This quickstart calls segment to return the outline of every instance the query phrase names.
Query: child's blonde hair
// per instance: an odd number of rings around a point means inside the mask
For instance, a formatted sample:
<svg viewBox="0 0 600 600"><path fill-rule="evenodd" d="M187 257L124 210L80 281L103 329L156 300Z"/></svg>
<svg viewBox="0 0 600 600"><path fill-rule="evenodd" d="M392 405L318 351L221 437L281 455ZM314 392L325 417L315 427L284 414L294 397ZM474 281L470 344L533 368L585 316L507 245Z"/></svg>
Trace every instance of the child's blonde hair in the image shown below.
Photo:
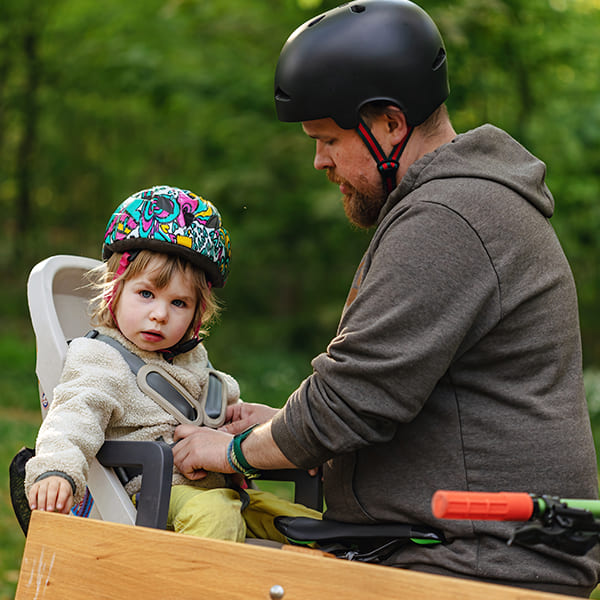
<svg viewBox="0 0 600 600"><path fill-rule="evenodd" d="M117 276L123 253L113 253L106 262L90 271L89 276L92 286L98 289L99 293L91 302L91 318L92 324L118 329L113 312L119 300L123 287L123 283L145 272L152 263L152 270L150 274L151 282L159 289L166 287L177 272L187 276L197 295L196 309L190 326L181 341L185 341L197 335L208 335L208 325L219 316L220 307L203 270L180 256L146 250L140 250L121 275Z"/></svg>

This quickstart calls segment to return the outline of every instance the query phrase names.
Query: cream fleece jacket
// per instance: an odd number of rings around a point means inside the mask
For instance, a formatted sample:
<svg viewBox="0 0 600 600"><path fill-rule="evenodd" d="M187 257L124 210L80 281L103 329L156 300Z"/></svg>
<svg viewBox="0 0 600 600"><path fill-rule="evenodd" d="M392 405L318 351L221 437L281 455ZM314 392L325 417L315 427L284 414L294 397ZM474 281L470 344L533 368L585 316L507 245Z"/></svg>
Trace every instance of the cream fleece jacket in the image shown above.
<svg viewBox="0 0 600 600"><path fill-rule="evenodd" d="M134 375L118 350L101 341L78 337L71 342L59 384L55 389L50 409L40 428L36 442L36 455L27 463L25 485L27 495L36 478L49 471L60 471L71 477L75 484L75 503L83 498L90 463L104 442L111 439L152 441L161 438L167 443L172 443L177 420L139 389ZM98 331L117 340L147 363L159 365L177 380L193 397L199 397L207 384L209 372L207 352L201 344L191 351L176 357L171 365L158 353L142 351L113 329L98 327ZM225 485L224 475L214 473L197 482L188 481L174 466L173 484L185 484L205 488L221 487ZM231 376L221 372L224 381L229 405L240 401L239 385ZM128 494L139 492L141 477L137 477L127 484Z"/></svg>

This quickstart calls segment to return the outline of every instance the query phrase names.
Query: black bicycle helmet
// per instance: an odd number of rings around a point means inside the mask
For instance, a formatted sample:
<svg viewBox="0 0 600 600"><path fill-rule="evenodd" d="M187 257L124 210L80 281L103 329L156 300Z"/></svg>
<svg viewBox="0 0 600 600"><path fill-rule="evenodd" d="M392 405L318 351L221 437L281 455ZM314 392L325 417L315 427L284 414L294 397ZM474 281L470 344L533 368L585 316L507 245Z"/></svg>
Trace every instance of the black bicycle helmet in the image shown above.
<svg viewBox="0 0 600 600"><path fill-rule="evenodd" d="M434 22L423 9L408 0L356 0L328 11L308 21L293 32L284 45L280 55L275 74L275 99L278 118L285 122L297 122L332 117L341 128L349 129L358 127L360 108L367 103L381 100L397 106L404 112L409 126L417 126L426 120L446 99L449 93L446 54L442 38Z"/></svg>

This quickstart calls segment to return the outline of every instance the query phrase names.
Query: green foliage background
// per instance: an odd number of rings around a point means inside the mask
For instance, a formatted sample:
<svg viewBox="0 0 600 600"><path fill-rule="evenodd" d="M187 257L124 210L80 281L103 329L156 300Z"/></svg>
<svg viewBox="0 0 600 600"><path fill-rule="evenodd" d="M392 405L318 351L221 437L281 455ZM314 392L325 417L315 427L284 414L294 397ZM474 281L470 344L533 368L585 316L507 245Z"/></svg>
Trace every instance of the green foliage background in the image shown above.
<svg viewBox="0 0 600 600"><path fill-rule="evenodd" d="M279 50L291 31L310 16L335 5L329 0L146 0L142 3L124 3L117 0L4 0L0 6L0 203L5 234L0 241L0 271L8 288L0 301L4 313L20 318L26 315L23 297L25 275L36 261L56 252L99 256L103 228L114 207L128 195L150 185L164 183L186 187L205 196L219 207L232 236L234 256L230 281L222 295L229 309L212 343L221 365L235 346L292 349L311 355L319 352L334 331L350 278L369 237L351 228L340 209L337 189L311 167L312 143L296 125L277 122L272 97L273 73ZM597 80L600 52L596 39L600 17L599 0L423 0L447 40L452 90L448 104L458 132L489 121L504 128L545 161L557 206L553 221L573 266L579 289L586 364L600 364L599 269L599 209L600 109Z"/></svg>
<svg viewBox="0 0 600 600"><path fill-rule="evenodd" d="M277 122L272 99L273 73L279 50L289 34L306 19L339 3L325 0L151 0L140 2L76 0L1 0L0 5L0 204L4 234L0 240L0 273L2 277L0 355L6 377L0 381L2 460L4 465L23 442L32 443L38 420L33 371L34 344L28 321L25 294L26 276L33 265L50 254L69 253L99 257L103 229L114 207L131 193L154 184L171 184L197 191L219 207L233 242L232 274L221 296L228 308L207 342L213 363L239 377L245 399L280 405L310 369L309 359L323 349L333 333L353 273L370 235L353 229L344 218L336 188L312 168L312 143L297 126ZM504 128L547 163L549 184L556 198L555 226L573 268L578 287L586 372L595 374L600 366L600 258L600 98L597 75L600 71L600 2L596 0L423 0L419 3L435 18L446 41L451 78L450 112L458 132L489 122ZM6 574L0 597L9 599L21 552L2 487L2 546L1 567Z"/></svg>

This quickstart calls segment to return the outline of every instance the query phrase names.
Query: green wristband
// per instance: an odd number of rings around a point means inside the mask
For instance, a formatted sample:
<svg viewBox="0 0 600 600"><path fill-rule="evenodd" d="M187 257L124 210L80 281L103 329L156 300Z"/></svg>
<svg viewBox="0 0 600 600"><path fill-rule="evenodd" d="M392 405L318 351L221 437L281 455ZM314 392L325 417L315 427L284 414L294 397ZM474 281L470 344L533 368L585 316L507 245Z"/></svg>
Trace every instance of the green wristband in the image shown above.
<svg viewBox="0 0 600 600"><path fill-rule="evenodd" d="M260 474L259 470L250 465L244 456L241 447L242 442L246 439L257 425L254 425L233 438L231 448L231 458L235 465L240 467L240 471L246 478L255 478Z"/></svg>

